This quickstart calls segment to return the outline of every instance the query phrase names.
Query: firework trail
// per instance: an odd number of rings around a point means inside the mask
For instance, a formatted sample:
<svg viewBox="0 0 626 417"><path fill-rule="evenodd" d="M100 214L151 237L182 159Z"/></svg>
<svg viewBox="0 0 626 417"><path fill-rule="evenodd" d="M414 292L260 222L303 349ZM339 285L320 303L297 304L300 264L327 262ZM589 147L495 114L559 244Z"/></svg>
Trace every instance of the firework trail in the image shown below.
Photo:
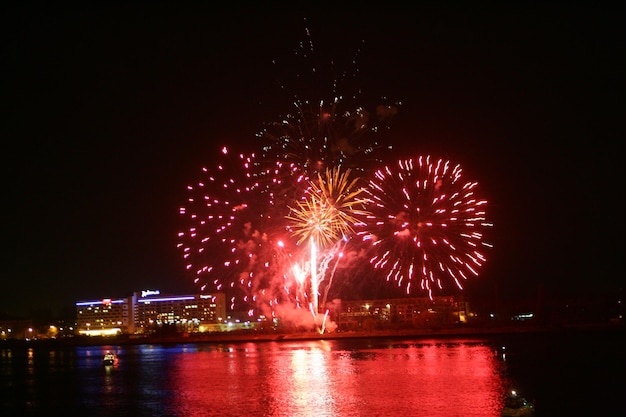
<svg viewBox="0 0 626 417"><path fill-rule="evenodd" d="M485 208L487 202L476 195L477 183L463 181L461 167L440 159L435 161L429 156L421 156L415 159L399 160L395 166L378 169L365 192L369 201L367 207L371 214L357 234L363 241L371 243L374 253L370 260L371 265L385 272L387 280L404 289L408 295L415 291L424 291L432 298L433 289L443 290L445 284L452 282L461 290L466 279L477 274L486 260L482 250L492 245L484 242L484 230L492 226L486 219Z"/></svg>
<svg viewBox="0 0 626 417"><path fill-rule="evenodd" d="M354 233L353 226L359 222L359 218L368 214L362 207L366 200L358 198L364 189L356 187L357 178L350 179L351 170L342 171L340 167L325 170L325 175L318 174L318 182L310 182L310 188L307 192L308 198L303 202L298 201L298 208L292 208L292 214L285 217L292 222L289 228L293 236L298 239L297 244L308 242L310 253L311 306L312 313L316 316L319 311L318 299L320 282L323 281L329 259L335 256L337 250L332 250L326 253L322 252L322 260L318 261L318 254L325 249L334 246Z"/></svg>

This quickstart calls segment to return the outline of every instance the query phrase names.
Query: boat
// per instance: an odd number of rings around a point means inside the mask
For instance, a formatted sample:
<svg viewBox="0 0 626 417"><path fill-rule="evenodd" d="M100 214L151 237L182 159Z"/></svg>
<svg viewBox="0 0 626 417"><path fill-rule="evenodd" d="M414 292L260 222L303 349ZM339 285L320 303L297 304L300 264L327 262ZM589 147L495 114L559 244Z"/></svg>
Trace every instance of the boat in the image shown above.
<svg viewBox="0 0 626 417"><path fill-rule="evenodd" d="M118 359L116 354L110 351L108 351L104 354L103 359L103 365L106 366L110 366L115 365L118 363Z"/></svg>
<svg viewBox="0 0 626 417"><path fill-rule="evenodd" d="M504 403L504 407L501 416L504 417L534 417L534 404L518 394L515 390L511 390L505 399Z"/></svg>

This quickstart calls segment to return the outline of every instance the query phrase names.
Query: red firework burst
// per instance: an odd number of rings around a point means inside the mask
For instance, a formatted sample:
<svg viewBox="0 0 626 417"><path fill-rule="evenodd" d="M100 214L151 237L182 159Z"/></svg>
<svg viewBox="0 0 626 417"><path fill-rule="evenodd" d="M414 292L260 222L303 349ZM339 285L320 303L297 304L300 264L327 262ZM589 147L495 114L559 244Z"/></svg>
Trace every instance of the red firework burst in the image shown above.
<svg viewBox="0 0 626 417"><path fill-rule="evenodd" d="M284 217L276 207L270 183L260 184L249 171L255 155L232 154L224 147L219 164L213 169L202 168L202 177L194 184L188 186L188 201L178 210L186 225L178 234L178 247L186 263L186 269L194 273L196 283L202 291L206 289L225 292L229 298L231 309L252 308L258 301L254 299L267 293L273 296L279 292L272 288L280 285L275 284L281 259L287 253L288 235L284 223Z"/></svg>

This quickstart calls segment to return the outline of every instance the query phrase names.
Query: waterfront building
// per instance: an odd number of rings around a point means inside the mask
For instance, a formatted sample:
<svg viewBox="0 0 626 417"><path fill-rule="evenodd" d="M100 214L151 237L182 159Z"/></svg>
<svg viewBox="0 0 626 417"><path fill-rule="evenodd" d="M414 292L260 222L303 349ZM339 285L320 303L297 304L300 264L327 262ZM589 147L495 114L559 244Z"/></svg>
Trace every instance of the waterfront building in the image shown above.
<svg viewBox="0 0 626 417"><path fill-rule="evenodd" d="M168 327L180 332L192 333L205 331L213 325L220 323L226 319L225 293L186 295L179 295L161 296L158 291L142 291L141 293L135 292L132 297L133 313L133 324L132 333L139 334L153 333L158 330Z"/></svg>
<svg viewBox="0 0 626 417"><path fill-rule="evenodd" d="M99 300L81 301L75 303L76 309L76 326L79 334L93 336L115 335L129 332L132 327L132 307L130 298L106 298Z"/></svg>
<svg viewBox="0 0 626 417"><path fill-rule="evenodd" d="M471 313L467 302L463 297L442 296L433 298L423 297L342 301L341 310L336 315L338 328L342 330L371 330L387 328L429 328L448 327L466 322Z"/></svg>
<svg viewBox="0 0 626 417"><path fill-rule="evenodd" d="M77 330L79 334L88 335L145 334L155 333L167 329L185 332L198 332L205 331L208 327L222 322L226 317L225 297L224 293L185 295L161 295L158 290L145 290L140 292L135 292L131 296L117 299L107 298L99 300L83 301L75 302Z"/></svg>

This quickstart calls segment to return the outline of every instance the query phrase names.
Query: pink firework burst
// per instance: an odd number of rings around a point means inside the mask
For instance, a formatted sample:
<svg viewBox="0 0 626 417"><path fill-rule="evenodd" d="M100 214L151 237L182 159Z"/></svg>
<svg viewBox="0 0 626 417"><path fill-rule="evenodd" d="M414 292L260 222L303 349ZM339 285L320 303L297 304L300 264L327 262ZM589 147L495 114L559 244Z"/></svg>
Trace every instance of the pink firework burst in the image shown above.
<svg viewBox="0 0 626 417"><path fill-rule="evenodd" d="M178 234L178 247L185 261L187 270L193 272L195 283L203 290L219 291L227 294L231 309L251 308L258 303L257 296L272 298L281 292L274 287L280 288L280 271L282 259L288 255L288 235L284 223L284 219L276 205L271 188L271 183L259 184L249 170L255 155L236 154L223 147L220 162L213 169L203 168L201 178L187 187L188 197L186 204L178 210L184 221L184 228Z"/></svg>
<svg viewBox="0 0 626 417"><path fill-rule="evenodd" d="M484 230L492 226L486 219L485 207L488 202L477 195L477 183L463 180L461 167L440 159L432 160L430 156L420 156L414 159L399 160L395 166L387 166L376 171L366 190L369 202L367 207L371 214L358 234L363 241L371 243L373 254L370 259L371 265L385 272L387 280L405 289L407 294L417 291L426 291L431 298L434 289L443 290L447 283L454 283L460 290L468 278L477 276L486 259L482 250L492 246L484 241Z"/></svg>

